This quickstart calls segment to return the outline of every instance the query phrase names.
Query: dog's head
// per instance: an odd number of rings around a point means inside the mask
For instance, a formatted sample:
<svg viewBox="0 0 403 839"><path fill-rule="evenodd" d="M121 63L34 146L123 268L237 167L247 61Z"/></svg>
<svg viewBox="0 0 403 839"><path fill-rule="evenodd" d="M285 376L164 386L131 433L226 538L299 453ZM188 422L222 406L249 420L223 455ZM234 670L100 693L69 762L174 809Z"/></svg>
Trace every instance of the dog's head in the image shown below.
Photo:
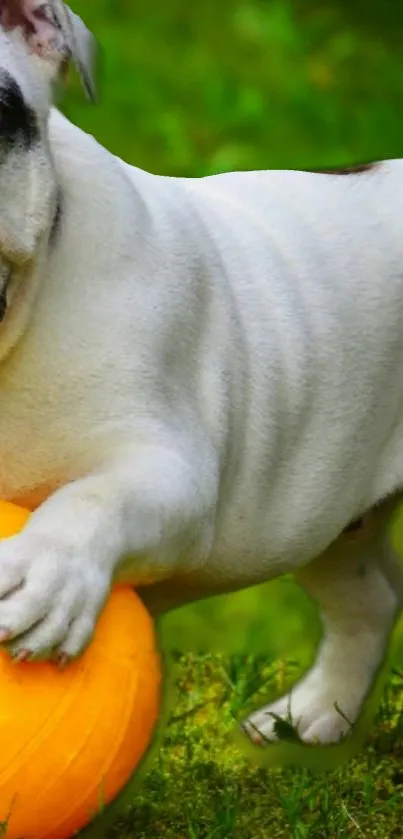
<svg viewBox="0 0 403 839"><path fill-rule="evenodd" d="M81 20L60 0L0 0L0 321L7 307L5 295L10 274L33 258L39 243L49 234L54 216L57 187L48 139L47 125L52 99L52 84L64 75L71 60L76 64L88 95L93 98L93 39Z"/></svg>
<svg viewBox="0 0 403 839"><path fill-rule="evenodd" d="M95 49L95 40L78 16L74 14L62 0L0 0L0 25L2 30L1 51L5 53L1 57L1 64L7 70L7 39L20 46L17 64L21 64L21 50L29 59L31 74L47 86L66 68L71 59L76 65L89 98L94 98L95 92L93 73L93 61ZM23 87L27 86L27 80L22 80L22 65L20 75ZM13 76L19 69L10 67Z"/></svg>

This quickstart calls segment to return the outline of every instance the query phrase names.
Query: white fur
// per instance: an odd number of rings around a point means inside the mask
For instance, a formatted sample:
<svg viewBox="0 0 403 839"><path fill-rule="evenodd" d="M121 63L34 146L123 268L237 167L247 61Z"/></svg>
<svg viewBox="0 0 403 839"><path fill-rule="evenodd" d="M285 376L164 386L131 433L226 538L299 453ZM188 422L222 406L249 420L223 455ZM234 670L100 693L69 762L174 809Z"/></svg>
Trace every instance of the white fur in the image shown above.
<svg viewBox="0 0 403 839"><path fill-rule="evenodd" d="M123 163L53 109L35 160L40 176L33 207L34 237L25 239L31 261L21 269L15 260L9 310L0 328L0 497L39 506L22 533L0 544L0 597L0 626L10 630L12 653L76 655L87 642L113 580L126 580L139 588L153 613L211 594L239 589L294 570L323 610L325 637L315 666L292 696L303 739L335 740L347 729L333 702L354 722L380 662L401 601L401 570L388 545L387 524L397 502L391 500L373 513L366 536L352 540L341 533L351 521L403 488L403 239L401 234L403 161L388 161L369 173L342 177L286 171L235 173L201 179L159 178ZM264 708L247 723L248 733L274 737L272 719ZM57 185L61 188L63 214L53 246L47 246ZM21 186L14 202L0 207L17 221L26 217L26 197ZM13 160L16 183L27 160ZM273 708L285 716L289 698ZM23 91L32 89L26 74Z"/></svg>

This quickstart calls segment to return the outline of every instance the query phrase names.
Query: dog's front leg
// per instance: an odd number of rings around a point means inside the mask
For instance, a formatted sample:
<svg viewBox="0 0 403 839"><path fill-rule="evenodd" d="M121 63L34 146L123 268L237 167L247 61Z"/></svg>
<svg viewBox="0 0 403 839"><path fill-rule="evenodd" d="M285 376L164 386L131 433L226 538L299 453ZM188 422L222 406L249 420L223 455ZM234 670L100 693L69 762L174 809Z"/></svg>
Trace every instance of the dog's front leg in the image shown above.
<svg viewBox="0 0 403 839"><path fill-rule="evenodd" d="M203 538L203 523L206 519L206 499L211 497L205 484L197 478L197 472L186 458L174 451L149 447L135 452L125 451L97 472L59 489L34 513L21 533L0 543L0 640L19 658L42 655L69 657L78 654L91 637L97 618L114 580L121 580L140 585L170 577L188 546Z"/></svg>

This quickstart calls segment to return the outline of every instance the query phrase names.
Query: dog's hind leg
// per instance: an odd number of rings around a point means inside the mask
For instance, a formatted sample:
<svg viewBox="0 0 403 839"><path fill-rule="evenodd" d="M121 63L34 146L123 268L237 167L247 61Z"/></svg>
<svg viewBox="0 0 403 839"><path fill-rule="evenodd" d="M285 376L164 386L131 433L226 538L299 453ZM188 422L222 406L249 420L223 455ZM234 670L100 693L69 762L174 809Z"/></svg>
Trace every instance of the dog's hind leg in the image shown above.
<svg viewBox="0 0 403 839"><path fill-rule="evenodd" d="M297 580L318 604L321 612L324 634L315 664L289 694L252 714L242 726L254 742L261 744L277 738L276 717L289 720L297 730L301 739L307 742L333 743L340 740L357 720L364 701L371 689L377 672L385 657L388 639L399 612L403 597L403 566L390 544L389 522L391 514L390 504L386 504L371 512L361 533L343 533L327 552L296 574Z"/></svg>

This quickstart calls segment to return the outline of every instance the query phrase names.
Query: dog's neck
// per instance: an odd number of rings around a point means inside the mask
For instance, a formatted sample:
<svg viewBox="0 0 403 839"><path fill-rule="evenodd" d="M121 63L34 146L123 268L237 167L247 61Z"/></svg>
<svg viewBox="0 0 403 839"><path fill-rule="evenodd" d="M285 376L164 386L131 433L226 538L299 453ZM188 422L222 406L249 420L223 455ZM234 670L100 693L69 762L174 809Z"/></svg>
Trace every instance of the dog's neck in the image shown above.
<svg viewBox="0 0 403 839"><path fill-rule="evenodd" d="M56 196L55 207L52 224L51 224L49 236L49 250L53 247L56 241L61 225L62 216L63 212L62 207L62 190L60 186L58 186Z"/></svg>
<svg viewBox="0 0 403 839"><path fill-rule="evenodd" d="M55 245L60 227L62 215L62 190L58 188L55 195L52 220L46 240L38 243L38 250L29 261L21 266L12 264L5 260L0 263L0 365L3 360L12 350L26 329L40 283L41 267Z"/></svg>
<svg viewBox="0 0 403 839"><path fill-rule="evenodd" d="M13 267L8 261L4 261L1 266L0 271L0 324L3 322L7 315L9 305L8 294L13 275ZM59 186L56 195L54 212L53 216L53 220L50 227L48 245L50 250L53 247L60 228L62 213L62 192Z"/></svg>

